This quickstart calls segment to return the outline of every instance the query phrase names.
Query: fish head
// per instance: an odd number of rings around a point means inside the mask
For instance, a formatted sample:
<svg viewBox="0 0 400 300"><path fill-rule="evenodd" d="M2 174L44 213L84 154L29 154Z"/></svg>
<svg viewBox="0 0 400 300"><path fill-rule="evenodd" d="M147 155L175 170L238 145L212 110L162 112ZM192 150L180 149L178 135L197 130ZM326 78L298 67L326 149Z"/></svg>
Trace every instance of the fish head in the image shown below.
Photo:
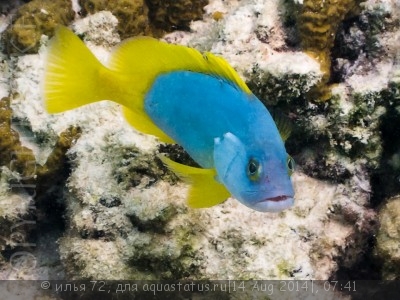
<svg viewBox="0 0 400 300"><path fill-rule="evenodd" d="M217 173L217 180L223 184L234 197L243 204L255 210L263 212L278 212L291 207L294 203L294 192L291 177L294 167L294 161L286 152L282 145L276 145L272 144L264 145L256 143L251 145L242 143L238 137L231 133L227 133L221 138L214 139L214 163Z"/></svg>

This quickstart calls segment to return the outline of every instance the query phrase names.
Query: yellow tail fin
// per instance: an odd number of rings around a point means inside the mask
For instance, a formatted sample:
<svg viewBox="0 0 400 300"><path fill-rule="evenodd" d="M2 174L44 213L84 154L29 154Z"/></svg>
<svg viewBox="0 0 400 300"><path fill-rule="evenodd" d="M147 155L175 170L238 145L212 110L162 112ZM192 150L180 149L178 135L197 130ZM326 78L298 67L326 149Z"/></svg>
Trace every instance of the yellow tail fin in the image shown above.
<svg viewBox="0 0 400 300"><path fill-rule="evenodd" d="M49 47L44 82L44 91L45 107L49 113L58 113L97 101L111 99L117 102L123 102L118 95L121 89L121 81L124 82L122 76L104 67L77 36L72 33L68 28L60 26L56 31L55 35L51 41Z"/></svg>

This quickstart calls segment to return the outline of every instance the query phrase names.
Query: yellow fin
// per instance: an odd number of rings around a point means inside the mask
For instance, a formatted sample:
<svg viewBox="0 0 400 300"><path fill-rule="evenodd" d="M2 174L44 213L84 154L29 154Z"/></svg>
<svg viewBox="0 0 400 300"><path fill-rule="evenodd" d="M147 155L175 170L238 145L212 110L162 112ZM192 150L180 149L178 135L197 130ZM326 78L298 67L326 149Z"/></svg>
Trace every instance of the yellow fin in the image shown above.
<svg viewBox="0 0 400 300"><path fill-rule="evenodd" d="M202 53L193 48L177 45L170 44L148 37L136 37L122 42L115 50L111 58L109 65L111 69L119 71L125 74L130 74L133 78L138 79L133 81L136 90L141 92L143 97L151 86L154 80L159 74L173 71L184 70L203 73L221 77L226 79L234 83L249 95L251 92L244 81L240 77L234 69L221 57L216 56L211 53Z"/></svg>
<svg viewBox="0 0 400 300"><path fill-rule="evenodd" d="M131 78L129 75L113 71L103 66L80 39L71 31L67 27L59 26L49 45L44 82L44 93L45 107L49 113L57 113L72 109L94 102L104 100L111 100L116 102L125 106L124 112L127 120L131 125L141 132L157 136L161 141L169 143L175 142L155 125L144 111L141 101L142 97L135 88L134 82L135 78Z"/></svg>
<svg viewBox="0 0 400 300"><path fill-rule="evenodd" d="M44 93L45 107L49 113L56 113L68 110L97 101L104 100L112 100L124 105L124 97L133 95L123 90L123 86L129 79L125 76L116 73L103 66L80 39L71 31L67 28L63 26L59 26L49 44L44 81Z"/></svg>
<svg viewBox="0 0 400 300"><path fill-rule="evenodd" d="M284 113L277 109L270 109L270 112L273 119L276 125L281 137L283 141L286 141L291 134L293 127L291 122L288 116L287 117Z"/></svg>
<svg viewBox="0 0 400 300"><path fill-rule="evenodd" d="M165 165L183 180L191 185L188 197L188 205L193 208L201 208L210 207L221 203L227 199L230 195L230 194L223 184L220 183L215 180L216 172L214 169L205 169L187 166L173 161L162 155L157 155Z"/></svg>
<svg viewBox="0 0 400 300"><path fill-rule="evenodd" d="M126 85L126 89L130 89L132 94L137 95L136 99L130 101L126 100L121 102L130 109L124 111L127 121L134 127L140 131L157 136L162 142L173 143L172 139L160 130L151 120L145 112L144 103L146 94L159 74L181 70L185 70L203 73L221 77L226 79L234 83L247 93L252 93L245 83L236 72L223 58L215 56L210 53L203 54L193 48L165 43L150 37L136 37L125 41L118 45L112 54L108 65L111 70L126 77L130 78L129 85Z"/></svg>
<svg viewBox="0 0 400 300"><path fill-rule="evenodd" d="M251 93L246 84L225 60L210 53L203 54L192 48L176 45L172 45L147 37L134 38L121 43L112 56L110 62L110 69L103 66L78 37L66 27L59 26L49 45L44 84L44 94L45 106L49 113L58 113L101 100L112 100L126 107L125 116L128 122L140 131L157 136L162 141L172 144L173 140L154 124L146 113L144 107L144 98L158 74L179 70L186 70L208 74L224 78L234 83L247 93Z"/></svg>

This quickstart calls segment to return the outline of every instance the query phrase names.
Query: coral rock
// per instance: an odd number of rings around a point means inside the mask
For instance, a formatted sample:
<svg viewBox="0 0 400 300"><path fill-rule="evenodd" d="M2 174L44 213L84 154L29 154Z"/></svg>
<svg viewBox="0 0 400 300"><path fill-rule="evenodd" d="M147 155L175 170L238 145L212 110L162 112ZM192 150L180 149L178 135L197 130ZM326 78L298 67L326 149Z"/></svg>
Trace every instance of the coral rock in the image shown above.
<svg viewBox="0 0 400 300"><path fill-rule="evenodd" d="M82 15L93 14L105 10L110 11L119 20L117 30L120 35L121 39L138 35L151 35L151 32L149 28L149 23L147 15L148 11L147 7L143 0L120 0L116 1L100 0L80 0L79 3L82 6Z"/></svg>
<svg viewBox="0 0 400 300"><path fill-rule="evenodd" d="M396 196L388 201L388 202L381 210L379 214L380 227L377 238L376 252L384 261L382 272L383 279L390 280L400 280L400 205L400 196Z"/></svg>
<svg viewBox="0 0 400 300"><path fill-rule="evenodd" d="M36 171L36 159L31 149L29 149L21 144L18 133L11 128L11 119L12 111L10 107L10 98L6 97L0 100L0 166L6 166L12 171L18 172L25 180L32 179Z"/></svg>
<svg viewBox="0 0 400 300"><path fill-rule="evenodd" d="M56 26L60 24L67 25L74 19L75 14L72 8L71 1L65 0L34 0L18 8L15 19L5 33L5 40L7 44L7 51L10 53L24 54L22 53L36 53L40 45L41 34L51 36Z"/></svg>
<svg viewBox="0 0 400 300"><path fill-rule="evenodd" d="M190 0L146 0L150 10L149 15L152 22L156 27L161 28L168 32L175 30L189 30L189 25L192 20L198 20L202 18L203 14L203 7L208 4L208 0L202 0L198 1Z"/></svg>
<svg viewBox="0 0 400 300"><path fill-rule="evenodd" d="M330 77L331 60L330 56L331 52L339 25L350 11L357 7L359 0L305 0L299 13L298 20L298 27L302 48L307 53L319 62L324 75L321 81L311 92L310 97L320 100L328 100L331 96L330 89L327 85L329 81Z"/></svg>

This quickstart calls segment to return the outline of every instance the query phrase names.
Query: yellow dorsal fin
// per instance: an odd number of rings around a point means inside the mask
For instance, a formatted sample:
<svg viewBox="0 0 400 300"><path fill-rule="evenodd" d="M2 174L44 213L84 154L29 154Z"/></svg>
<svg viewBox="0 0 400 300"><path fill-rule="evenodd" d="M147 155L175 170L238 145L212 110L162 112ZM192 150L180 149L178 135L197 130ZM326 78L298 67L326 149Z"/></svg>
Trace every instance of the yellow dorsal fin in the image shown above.
<svg viewBox="0 0 400 300"><path fill-rule="evenodd" d="M51 41L48 50L47 61L44 84L44 95L45 105L49 113L56 113L61 112L94 102L102 100L111 100L123 105L126 119L131 125L141 132L157 136L162 142L173 143L175 142L153 123L147 114L143 111L143 95L136 90L135 83L140 83L141 79L133 78L128 74L111 70L103 66L78 37L67 28L63 26L59 26L56 31L54 36Z"/></svg>
<svg viewBox="0 0 400 300"><path fill-rule="evenodd" d="M216 172L214 169L205 169L187 166L173 161L163 155L158 155L162 162L172 171L183 180L191 185L190 188L188 198L188 205L193 208L201 208L210 207L221 203L227 199L230 195L225 186L215 180Z"/></svg>
<svg viewBox="0 0 400 300"><path fill-rule="evenodd" d="M236 72L222 57L218 57L210 53L203 54L195 49L179 45L174 45L159 41L153 38L147 37L136 37L122 42L114 51L111 56L108 66L111 70L123 77L130 78L129 83L124 84L127 96L138 95L133 99L120 99L119 102L130 109L124 111L127 120L132 126L145 133L154 135L160 138L160 140L169 143L173 142L171 138L166 135L152 122L145 112L144 107L145 96L151 87L154 81L159 74L165 73L173 71L184 70L203 73L221 77L235 84L244 91L250 94L251 92L245 83Z"/></svg>
<svg viewBox="0 0 400 300"><path fill-rule="evenodd" d="M148 37L136 37L123 42L114 50L108 66L112 69L134 77L139 80L132 81L136 91L141 91L144 95L151 86L154 80L159 74L173 71L184 70L203 73L221 77L226 79L234 83L247 93L252 93L245 83L231 66L221 57L216 56L208 52L203 54L195 49L179 45L170 44Z"/></svg>
<svg viewBox="0 0 400 300"><path fill-rule="evenodd" d="M155 135L162 141L170 143L174 141L153 123L144 110L144 98L157 76L162 73L180 70L186 70L208 74L224 78L235 84L247 93L251 93L246 84L225 60L210 53L201 53L195 49L183 46L168 44L149 37L141 37L127 40L118 46L110 59L109 68L104 67L77 36L72 33L67 27L59 26L50 44L44 83L44 97L47 110L51 113L61 112L94 102L104 100L112 100L126 107L125 112L126 119L132 126L145 133Z"/></svg>

